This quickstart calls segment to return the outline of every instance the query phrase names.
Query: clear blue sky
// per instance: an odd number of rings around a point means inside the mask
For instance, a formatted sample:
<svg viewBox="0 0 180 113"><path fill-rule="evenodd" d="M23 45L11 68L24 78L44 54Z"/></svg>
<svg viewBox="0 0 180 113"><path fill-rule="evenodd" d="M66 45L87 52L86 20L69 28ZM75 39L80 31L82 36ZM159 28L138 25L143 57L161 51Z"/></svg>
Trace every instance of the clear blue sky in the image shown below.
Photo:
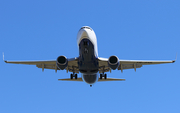
<svg viewBox="0 0 180 113"><path fill-rule="evenodd" d="M0 2L0 52L5 52L5 60L47 60L56 59L59 55L64 55L69 58L78 56L78 51L76 41L77 32L82 26L86 25L92 27L97 35L99 56L107 58L112 55L117 55L120 59L143 60L174 60L178 51L180 57L180 0L153 0L149 1L139 0L104 0L100 1L94 0L67 0L63 1L57 0L4 0ZM116 70L111 73L107 73L108 77L119 78L125 78L127 81L119 82L105 82L97 83L91 88L85 82L69 82L57 81L61 78L69 78L70 73L66 73L66 71L59 71L56 73L52 70L46 70L43 72L35 66L23 65L7 64L0 60L0 113L73 113L108 113L112 112L119 113L180 113L180 64L178 61L173 64L167 64L144 66L136 71L132 70L126 70L122 73Z"/></svg>

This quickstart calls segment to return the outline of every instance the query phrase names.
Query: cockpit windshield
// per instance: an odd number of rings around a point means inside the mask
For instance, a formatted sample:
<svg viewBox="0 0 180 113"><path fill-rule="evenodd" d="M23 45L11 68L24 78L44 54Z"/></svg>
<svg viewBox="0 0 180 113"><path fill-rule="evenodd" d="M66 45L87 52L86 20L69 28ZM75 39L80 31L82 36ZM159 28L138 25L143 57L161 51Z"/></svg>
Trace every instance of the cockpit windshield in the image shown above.
<svg viewBox="0 0 180 113"><path fill-rule="evenodd" d="M84 29L90 29L92 32L92 29L91 28L87 26L84 26L79 30Z"/></svg>

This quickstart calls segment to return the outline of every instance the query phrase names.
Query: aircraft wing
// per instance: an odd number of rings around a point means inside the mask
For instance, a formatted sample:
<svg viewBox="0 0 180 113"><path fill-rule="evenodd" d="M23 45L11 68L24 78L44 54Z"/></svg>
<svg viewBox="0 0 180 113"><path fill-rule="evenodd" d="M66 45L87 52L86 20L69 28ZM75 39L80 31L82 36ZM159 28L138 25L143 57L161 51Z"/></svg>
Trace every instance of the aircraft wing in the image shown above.
<svg viewBox="0 0 180 113"><path fill-rule="evenodd" d="M42 68L42 71L44 71L44 69L52 69L56 71L57 73L57 70L61 70L57 67L56 62L56 60L46 60L42 61L3 61L7 63L17 64L21 64L32 65L36 65L36 67L41 68ZM68 73L68 71L73 72L73 68L77 74L78 72L79 74L78 63L78 58L75 57L75 58L68 59L68 65L66 69L67 71Z"/></svg>
<svg viewBox="0 0 180 113"><path fill-rule="evenodd" d="M136 72L136 68L140 68L144 65L160 64L169 63L174 63L175 61L176 60L164 61L152 61L146 60L148 61L142 60L119 60L119 64L120 64L118 68L119 71L120 69L122 73L124 69L134 69ZM105 71L103 72L106 72L111 71L110 67L108 65L108 59L106 58L98 58L99 60L99 64L100 70L99 68L100 74L103 70L102 66L103 68L104 66Z"/></svg>

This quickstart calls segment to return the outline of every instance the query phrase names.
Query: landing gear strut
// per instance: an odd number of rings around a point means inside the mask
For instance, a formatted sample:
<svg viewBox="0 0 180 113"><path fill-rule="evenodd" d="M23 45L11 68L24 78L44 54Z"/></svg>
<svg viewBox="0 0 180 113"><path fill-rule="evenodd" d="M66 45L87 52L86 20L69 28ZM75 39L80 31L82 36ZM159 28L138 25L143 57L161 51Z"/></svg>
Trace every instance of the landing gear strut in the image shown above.
<svg viewBox="0 0 180 113"><path fill-rule="evenodd" d="M107 78L107 74L102 73L101 75L100 73L100 79L102 79L104 77L105 80Z"/></svg>
<svg viewBox="0 0 180 113"><path fill-rule="evenodd" d="M77 73L76 75L73 71L73 74L70 75L70 77L72 80L75 76L75 79L77 79Z"/></svg>

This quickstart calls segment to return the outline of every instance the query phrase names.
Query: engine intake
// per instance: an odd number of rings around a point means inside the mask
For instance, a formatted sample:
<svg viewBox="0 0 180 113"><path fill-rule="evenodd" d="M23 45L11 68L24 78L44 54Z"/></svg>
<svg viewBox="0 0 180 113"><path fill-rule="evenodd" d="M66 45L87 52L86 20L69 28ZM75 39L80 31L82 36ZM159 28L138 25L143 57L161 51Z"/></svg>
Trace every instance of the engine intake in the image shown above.
<svg viewBox="0 0 180 113"><path fill-rule="evenodd" d="M64 56L59 56L57 59L56 64L59 69L63 70L67 67L68 63L68 59Z"/></svg>
<svg viewBox="0 0 180 113"><path fill-rule="evenodd" d="M118 68L119 64L119 60L117 56L110 56L108 60L108 64L110 68L114 70Z"/></svg>

